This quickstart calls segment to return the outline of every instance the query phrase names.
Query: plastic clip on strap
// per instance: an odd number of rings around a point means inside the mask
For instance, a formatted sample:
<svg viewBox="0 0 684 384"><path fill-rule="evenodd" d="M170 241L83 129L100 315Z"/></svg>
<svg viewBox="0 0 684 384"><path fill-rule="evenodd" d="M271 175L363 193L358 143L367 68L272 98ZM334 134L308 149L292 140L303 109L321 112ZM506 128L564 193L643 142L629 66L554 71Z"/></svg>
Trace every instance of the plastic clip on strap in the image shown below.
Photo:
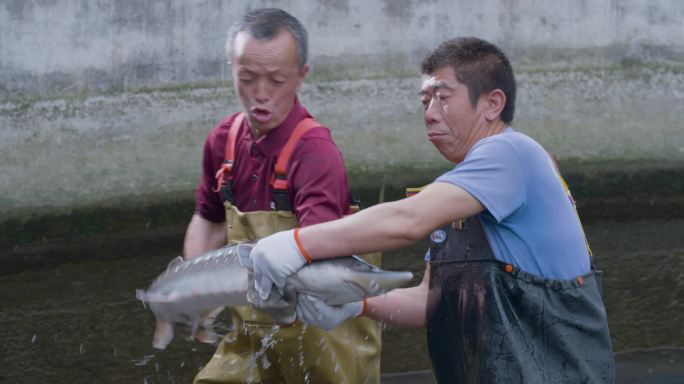
<svg viewBox="0 0 684 384"><path fill-rule="evenodd" d="M215 189L213 189L213 192L219 192L224 185L226 185L225 179L227 174L230 180L230 176L233 162L232 160L224 160L223 164L222 164L220 169L216 172L215 177L217 184Z"/></svg>
<svg viewBox="0 0 684 384"><path fill-rule="evenodd" d="M297 124L283 148L274 167L274 172L271 178L270 183L272 190L276 210L285 210L292 211L292 207L288 193L288 185L286 171L289 160L294 152L297 145L303 135L313 128L321 126L318 122L311 118L305 118Z"/></svg>
<svg viewBox="0 0 684 384"><path fill-rule="evenodd" d="M225 149L224 160L220 168L215 175L217 182L216 188L212 191L217 192L221 191L224 196L224 198L229 196L232 201L232 191L230 191L230 181L232 181L232 171L235 155L235 147L237 135L245 117L245 113L239 113L234 119L229 129L228 136Z"/></svg>

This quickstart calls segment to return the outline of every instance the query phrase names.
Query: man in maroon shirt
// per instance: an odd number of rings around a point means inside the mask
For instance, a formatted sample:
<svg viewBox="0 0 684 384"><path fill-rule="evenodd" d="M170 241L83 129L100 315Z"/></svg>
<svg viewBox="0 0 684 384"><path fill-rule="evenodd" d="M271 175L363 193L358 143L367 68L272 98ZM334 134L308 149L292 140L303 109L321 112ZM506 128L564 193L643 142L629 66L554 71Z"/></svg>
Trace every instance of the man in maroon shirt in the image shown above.
<svg viewBox="0 0 684 384"><path fill-rule="evenodd" d="M184 257L188 259L233 242L252 240L286 228L301 227L339 218L350 213L350 197L342 155L332 140L328 129L309 119L309 128L297 139L293 139L293 149L279 181L287 184L280 189L286 203L276 197L274 170L286 144L310 115L298 100L297 93L307 74L307 33L297 19L279 9L258 9L248 13L232 28L226 45L235 89L242 111L225 118L209 133L204 146L203 172L196 196L196 211L188 226L184 243ZM233 329L220 344L212 359L196 377L195 382L221 382L226 383L259 382L379 383L380 331L377 324L367 319L351 319L347 326L328 332L298 324L281 324L276 333L271 317L250 307L232 308ZM277 342L263 351L261 340L266 335Z"/></svg>
<svg viewBox="0 0 684 384"><path fill-rule="evenodd" d="M349 213L350 198L343 159L327 128L321 126L313 128L302 137L288 164L288 194L301 227L335 219ZM255 139L252 127L244 120L240 127L236 139L235 161L233 167L233 204L242 211L271 211L272 196L269 183L278 155L298 122L310 115L294 93L290 113L276 126L269 130L267 134ZM205 142L202 179L197 190L195 212L189 228L193 227L195 221L209 221L203 225L216 227L216 236L221 246L226 244L225 211L220 194L216 192L217 182L215 176L223 163L228 131L238 113L226 118L211 130ZM186 238L185 246L195 246L192 238ZM193 252L185 248L186 257Z"/></svg>

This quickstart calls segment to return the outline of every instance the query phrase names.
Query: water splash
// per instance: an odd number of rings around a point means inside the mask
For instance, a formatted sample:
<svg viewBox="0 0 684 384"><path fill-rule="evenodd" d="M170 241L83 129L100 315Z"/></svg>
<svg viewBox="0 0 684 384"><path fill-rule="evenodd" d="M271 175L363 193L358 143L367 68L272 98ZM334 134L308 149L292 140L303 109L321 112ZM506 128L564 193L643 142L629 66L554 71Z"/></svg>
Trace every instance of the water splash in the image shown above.
<svg viewBox="0 0 684 384"><path fill-rule="evenodd" d="M237 335L231 335L229 334L224 337L223 342L230 344L237 340Z"/></svg>
<svg viewBox="0 0 684 384"><path fill-rule="evenodd" d="M245 380L249 383L252 383L254 380L254 371L257 365L260 358L264 367L267 368L271 363L266 357L265 353L268 348L270 348L278 342L278 339L274 337L276 333L281 329L280 325L274 324L270 330L261 340L261 347L252 357L249 364L249 369L248 376ZM246 332L246 327L242 327L244 332Z"/></svg>
<svg viewBox="0 0 684 384"><path fill-rule="evenodd" d="M144 355L143 358L139 359L135 359L131 360L136 366L144 366L148 364L149 362L153 360L155 356L153 355Z"/></svg>
<svg viewBox="0 0 684 384"><path fill-rule="evenodd" d="M341 367L339 363L339 361L336 355L335 350L331 350L331 361L337 362L336 363L334 368L334 372L337 373L340 371Z"/></svg>
<svg viewBox="0 0 684 384"><path fill-rule="evenodd" d="M271 363L268 358L266 354L264 354L261 359L263 368L265 369L269 369L267 368L270 367Z"/></svg>
<svg viewBox="0 0 684 384"><path fill-rule="evenodd" d="M308 330L308 326L309 325L303 324L301 331L297 338L298 344L297 342L298 358L298 363L301 368L304 369L305 374L305 378L307 376L308 372L308 370L306 369L304 357L303 341L307 328Z"/></svg>
<svg viewBox="0 0 684 384"><path fill-rule="evenodd" d="M266 349L271 347L277 343L277 339L273 337L281 329L280 325L274 324L269 332L262 338L261 343L261 348L257 352L253 358L253 362L256 362L256 359L265 353Z"/></svg>

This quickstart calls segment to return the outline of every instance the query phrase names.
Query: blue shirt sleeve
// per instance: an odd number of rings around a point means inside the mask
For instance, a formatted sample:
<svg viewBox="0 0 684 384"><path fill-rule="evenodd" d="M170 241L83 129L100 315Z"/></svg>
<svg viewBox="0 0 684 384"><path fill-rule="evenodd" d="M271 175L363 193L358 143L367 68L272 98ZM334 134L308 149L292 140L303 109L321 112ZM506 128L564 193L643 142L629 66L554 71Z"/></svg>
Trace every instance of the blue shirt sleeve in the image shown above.
<svg viewBox="0 0 684 384"><path fill-rule="evenodd" d="M524 205L527 197L524 174L514 147L507 140L497 137L490 137L479 142L472 148L462 163L458 164L454 169L437 178L436 182L446 182L459 186L469 193L479 201L499 223Z"/></svg>

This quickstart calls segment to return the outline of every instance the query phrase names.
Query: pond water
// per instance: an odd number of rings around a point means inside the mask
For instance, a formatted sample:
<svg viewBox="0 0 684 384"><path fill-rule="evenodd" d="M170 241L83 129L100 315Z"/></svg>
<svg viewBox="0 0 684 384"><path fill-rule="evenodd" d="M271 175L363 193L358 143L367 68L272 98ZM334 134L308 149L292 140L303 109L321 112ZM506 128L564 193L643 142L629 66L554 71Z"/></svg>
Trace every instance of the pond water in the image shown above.
<svg viewBox="0 0 684 384"><path fill-rule="evenodd" d="M157 351L150 347L155 318L135 298L135 289L146 287L180 248L180 235L171 240L121 241L117 247L107 246L98 251L98 244L89 244L87 249L108 254L85 261L61 264L47 269L33 269L0 277L0 383L188 383L213 352L215 347L176 338L165 351ZM618 383L684 383L684 238L684 220L654 220L623 223L594 223L585 227L598 267L605 271L604 292L617 364L616 373ZM383 332L382 383L415 383L430 382L429 365L423 331L387 328ZM423 271L422 255L427 244L422 243L403 250L386 254L383 266L388 269L408 269L417 273L417 281Z"/></svg>

